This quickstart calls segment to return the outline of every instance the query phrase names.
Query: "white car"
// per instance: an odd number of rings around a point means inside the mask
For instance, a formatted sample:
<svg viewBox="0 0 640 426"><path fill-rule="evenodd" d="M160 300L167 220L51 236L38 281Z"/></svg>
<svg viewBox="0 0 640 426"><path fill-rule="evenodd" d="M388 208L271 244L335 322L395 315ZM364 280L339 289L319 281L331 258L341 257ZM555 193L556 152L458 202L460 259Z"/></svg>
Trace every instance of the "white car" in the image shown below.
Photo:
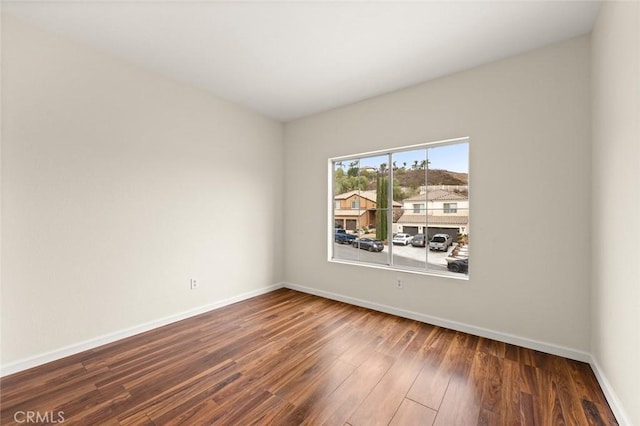
<svg viewBox="0 0 640 426"><path fill-rule="evenodd" d="M403 233L398 233L393 237L392 242L394 244L401 244L406 246L406 245L410 244L413 237L411 235Z"/></svg>

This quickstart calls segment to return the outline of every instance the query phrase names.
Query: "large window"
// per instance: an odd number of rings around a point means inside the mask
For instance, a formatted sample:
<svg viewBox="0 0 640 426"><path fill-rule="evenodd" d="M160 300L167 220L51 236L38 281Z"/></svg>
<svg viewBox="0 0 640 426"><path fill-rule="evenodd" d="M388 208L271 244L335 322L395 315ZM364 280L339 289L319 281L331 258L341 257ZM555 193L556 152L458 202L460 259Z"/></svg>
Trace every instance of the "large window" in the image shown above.
<svg viewBox="0 0 640 426"><path fill-rule="evenodd" d="M415 272L460 277L468 277L469 246L469 140L459 139L330 159L331 187L330 203L332 216L328 222L335 226L330 229L331 241L329 252L329 260ZM352 208L344 210L336 208L342 201Z"/></svg>

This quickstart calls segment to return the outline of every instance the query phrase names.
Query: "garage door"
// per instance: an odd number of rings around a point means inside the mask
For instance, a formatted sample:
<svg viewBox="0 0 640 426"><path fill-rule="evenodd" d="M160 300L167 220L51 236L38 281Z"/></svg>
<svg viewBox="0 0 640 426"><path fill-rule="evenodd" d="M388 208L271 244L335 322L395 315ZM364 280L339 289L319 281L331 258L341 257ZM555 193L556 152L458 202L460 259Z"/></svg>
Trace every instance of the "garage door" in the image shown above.
<svg viewBox="0 0 640 426"><path fill-rule="evenodd" d="M428 227L428 231L427 236L429 240L436 234L449 234L455 243L457 240L458 228L444 228L432 227Z"/></svg>
<svg viewBox="0 0 640 426"><path fill-rule="evenodd" d="M346 222L346 228L344 229L348 230L355 231L357 226L357 221L354 219L347 219Z"/></svg>
<svg viewBox="0 0 640 426"><path fill-rule="evenodd" d="M403 224L402 231L404 233L409 234L413 236L414 235L418 234L418 229L420 229L416 226L404 226Z"/></svg>

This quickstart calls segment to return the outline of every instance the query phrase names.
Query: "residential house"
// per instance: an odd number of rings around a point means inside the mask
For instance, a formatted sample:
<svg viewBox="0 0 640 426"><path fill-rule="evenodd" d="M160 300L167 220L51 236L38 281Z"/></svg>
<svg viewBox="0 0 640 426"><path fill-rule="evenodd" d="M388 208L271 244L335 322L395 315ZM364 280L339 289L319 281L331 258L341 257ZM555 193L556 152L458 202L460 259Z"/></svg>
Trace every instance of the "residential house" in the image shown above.
<svg viewBox="0 0 640 426"><path fill-rule="evenodd" d="M438 233L447 233L455 239L458 234L469 234L469 207L468 192L464 191L455 192L450 190L435 188L428 188L426 192L404 200L403 213L395 225L394 231L406 233L413 235L420 233L426 234L429 238Z"/></svg>
<svg viewBox="0 0 640 426"><path fill-rule="evenodd" d="M362 191L355 190L335 196L334 217L335 227L353 231L360 229L374 229L376 226L376 212L377 200L376 191L372 190ZM402 204L394 201L394 210L399 212L402 208Z"/></svg>

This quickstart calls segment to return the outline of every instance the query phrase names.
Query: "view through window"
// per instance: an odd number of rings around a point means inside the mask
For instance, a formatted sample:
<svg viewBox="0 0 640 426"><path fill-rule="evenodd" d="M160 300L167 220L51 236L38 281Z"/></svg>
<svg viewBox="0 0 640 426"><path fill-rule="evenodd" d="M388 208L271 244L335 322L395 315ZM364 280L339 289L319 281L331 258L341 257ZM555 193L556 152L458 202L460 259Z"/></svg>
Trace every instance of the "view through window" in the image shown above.
<svg viewBox="0 0 640 426"><path fill-rule="evenodd" d="M332 181L332 236L331 259L335 260L387 267L397 269L460 277L468 277L469 249L469 141L465 138L446 142L433 143L386 151L331 159Z"/></svg>

